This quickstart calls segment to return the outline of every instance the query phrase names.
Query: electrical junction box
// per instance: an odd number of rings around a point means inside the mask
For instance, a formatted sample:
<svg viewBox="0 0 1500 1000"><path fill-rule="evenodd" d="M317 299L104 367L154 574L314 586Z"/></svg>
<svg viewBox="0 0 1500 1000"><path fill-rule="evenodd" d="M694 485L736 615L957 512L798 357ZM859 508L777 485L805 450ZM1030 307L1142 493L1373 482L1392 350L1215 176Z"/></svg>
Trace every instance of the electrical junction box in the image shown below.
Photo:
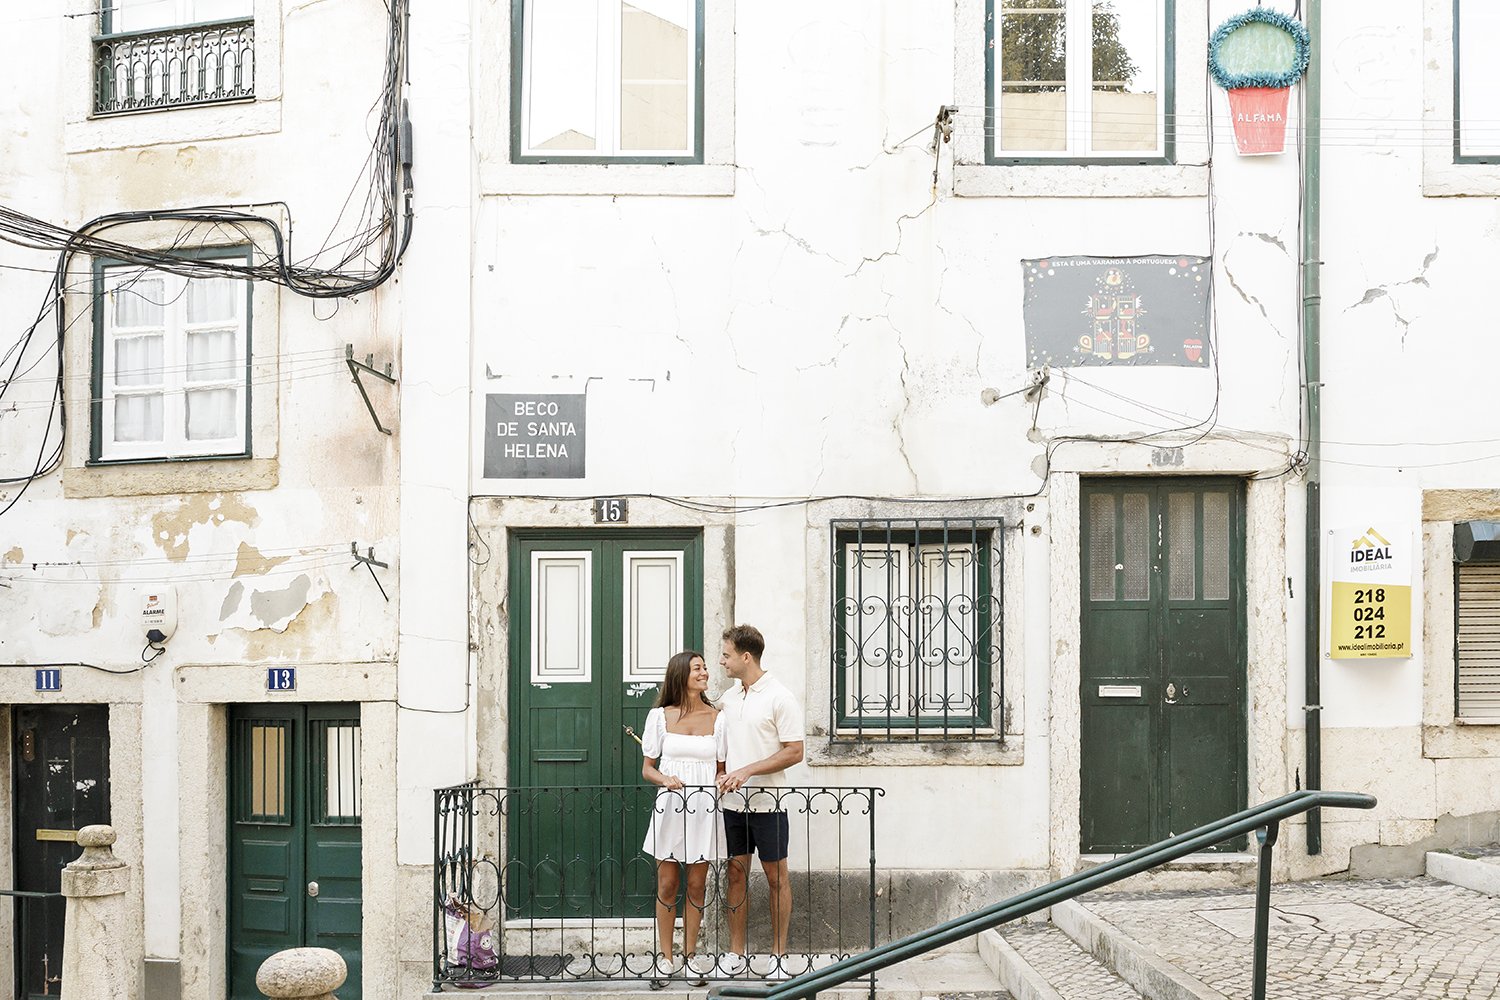
<svg viewBox="0 0 1500 1000"><path fill-rule="evenodd" d="M177 606L175 589L169 586L146 592L143 596L141 618L143 629L149 642L159 643L171 637L175 630L177 619Z"/></svg>

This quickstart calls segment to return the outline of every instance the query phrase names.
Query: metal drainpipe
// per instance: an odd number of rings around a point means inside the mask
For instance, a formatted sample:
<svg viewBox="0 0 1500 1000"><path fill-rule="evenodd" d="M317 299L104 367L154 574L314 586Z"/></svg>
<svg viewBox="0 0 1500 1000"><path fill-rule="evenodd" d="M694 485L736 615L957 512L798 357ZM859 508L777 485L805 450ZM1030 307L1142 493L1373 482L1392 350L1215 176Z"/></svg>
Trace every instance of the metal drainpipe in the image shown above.
<svg viewBox="0 0 1500 1000"><path fill-rule="evenodd" d="M1304 584L1305 624L1305 787L1310 790L1321 789L1321 581L1320 356L1320 281L1321 53L1321 0L1307 0L1305 21L1310 37L1310 61L1303 85L1303 125L1305 138L1302 185L1302 306L1304 367L1308 424L1306 479L1306 539ZM1306 841L1308 855L1321 854L1321 810L1315 808L1307 813Z"/></svg>

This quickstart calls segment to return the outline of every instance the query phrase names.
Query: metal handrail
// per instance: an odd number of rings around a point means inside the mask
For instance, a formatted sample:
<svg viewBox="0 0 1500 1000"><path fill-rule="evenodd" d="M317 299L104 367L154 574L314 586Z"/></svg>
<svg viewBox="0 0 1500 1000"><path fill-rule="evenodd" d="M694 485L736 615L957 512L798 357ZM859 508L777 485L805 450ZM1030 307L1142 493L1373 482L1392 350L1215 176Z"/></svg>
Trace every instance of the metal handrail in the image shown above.
<svg viewBox="0 0 1500 1000"><path fill-rule="evenodd" d="M1256 909L1254 998L1263 1000L1265 991L1271 852L1281 820L1321 807L1370 809L1376 805L1375 797L1360 793L1302 790L1279 797L1091 868L828 966L772 986L721 985L709 990L709 997L755 1000L800 1000L872 974L890 966L1132 876L1238 836L1257 831L1260 848Z"/></svg>

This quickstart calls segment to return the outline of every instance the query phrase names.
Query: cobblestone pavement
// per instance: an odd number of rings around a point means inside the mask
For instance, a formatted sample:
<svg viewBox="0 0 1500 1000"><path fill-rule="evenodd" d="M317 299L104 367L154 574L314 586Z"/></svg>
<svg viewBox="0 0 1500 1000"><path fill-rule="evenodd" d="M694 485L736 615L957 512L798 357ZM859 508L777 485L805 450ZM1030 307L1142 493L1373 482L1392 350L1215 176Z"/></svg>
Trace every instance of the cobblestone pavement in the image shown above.
<svg viewBox="0 0 1500 1000"><path fill-rule="evenodd" d="M1500 899L1428 878L1345 880L1273 885L1271 895L1273 911L1269 942L1268 997L1334 1000L1378 997L1384 1000L1480 1000L1500 996ZM1253 889L1185 892L1115 893L1080 899L1091 910L1193 976L1229 997L1250 996L1252 972Z"/></svg>
<svg viewBox="0 0 1500 1000"><path fill-rule="evenodd" d="M1141 1000L1141 995L1090 956L1056 926L1038 923L1004 929L1004 939L1065 998L1086 998L1090 1000Z"/></svg>

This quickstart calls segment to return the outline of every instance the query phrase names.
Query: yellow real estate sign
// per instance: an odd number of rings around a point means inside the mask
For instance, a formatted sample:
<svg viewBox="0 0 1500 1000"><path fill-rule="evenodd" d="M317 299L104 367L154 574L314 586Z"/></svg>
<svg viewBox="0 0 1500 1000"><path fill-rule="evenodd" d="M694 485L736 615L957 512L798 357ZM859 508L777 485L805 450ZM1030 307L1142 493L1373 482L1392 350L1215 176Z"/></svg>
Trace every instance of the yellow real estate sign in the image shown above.
<svg viewBox="0 0 1500 1000"><path fill-rule="evenodd" d="M1333 659L1385 658L1407 658L1411 656L1411 615L1412 533L1406 525L1383 523L1359 529L1336 529L1330 532L1328 562L1331 585L1328 634L1329 654Z"/></svg>

